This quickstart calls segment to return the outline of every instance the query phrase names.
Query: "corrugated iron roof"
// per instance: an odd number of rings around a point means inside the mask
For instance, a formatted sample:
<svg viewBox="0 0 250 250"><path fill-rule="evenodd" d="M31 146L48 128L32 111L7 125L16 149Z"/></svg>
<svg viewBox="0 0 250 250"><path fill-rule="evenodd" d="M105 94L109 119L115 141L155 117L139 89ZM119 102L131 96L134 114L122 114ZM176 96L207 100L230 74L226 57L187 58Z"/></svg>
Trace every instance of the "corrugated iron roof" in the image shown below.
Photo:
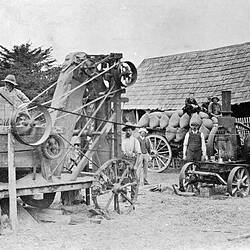
<svg viewBox="0 0 250 250"><path fill-rule="evenodd" d="M124 109L157 109L162 110L175 109L179 109L183 107L185 98L188 97L190 92L194 92L196 100L200 104L205 101L208 96L216 96L220 97L222 90L232 90L232 104L241 103L250 101L250 42L247 43L203 51L198 51L160 57L144 59L138 68L138 78L135 84L127 88L126 96L130 101L124 105Z"/></svg>

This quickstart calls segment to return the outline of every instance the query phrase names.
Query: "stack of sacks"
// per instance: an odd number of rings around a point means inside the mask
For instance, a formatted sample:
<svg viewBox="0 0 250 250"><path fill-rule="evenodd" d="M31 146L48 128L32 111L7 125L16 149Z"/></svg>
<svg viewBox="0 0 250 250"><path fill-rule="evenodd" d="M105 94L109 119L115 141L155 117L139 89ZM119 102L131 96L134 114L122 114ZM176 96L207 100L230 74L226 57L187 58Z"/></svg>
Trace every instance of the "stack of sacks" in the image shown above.
<svg viewBox="0 0 250 250"><path fill-rule="evenodd" d="M175 111L153 112L149 114L147 113L142 116L137 125L137 126L142 127L148 127L152 128L160 127L161 129L165 129L165 136L168 141L174 140L176 142L182 141L184 139L186 132L187 132L192 121L197 121L200 126L200 130L204 135L206 140L208 137L210 132L214 125L218 123L218 118L214 117L210 119L208 114L204 112L199 112L199 114L195 113L190 117L186 112L184 115L182 110L177 110Z"/></svg>
<svg viewBox="0 0 250 250"><path fill-rule="evenodd" d="M212 119L210 119L208 114L204 112L199 112L199 116L201 120L200 121L200 127L199 131L203 133L206 140L209 136L210 132L213 127L214 124Z"/></svg>
<svg viewBox="0 0 250 250"><path fill-rule="evenodd" d="M175 111L175 112L171 114L168 125L166 129L165 136L168 141L171 141L176 138L177 132L180 122L180 115L179 117L180 112L179 111Z"/></svg>

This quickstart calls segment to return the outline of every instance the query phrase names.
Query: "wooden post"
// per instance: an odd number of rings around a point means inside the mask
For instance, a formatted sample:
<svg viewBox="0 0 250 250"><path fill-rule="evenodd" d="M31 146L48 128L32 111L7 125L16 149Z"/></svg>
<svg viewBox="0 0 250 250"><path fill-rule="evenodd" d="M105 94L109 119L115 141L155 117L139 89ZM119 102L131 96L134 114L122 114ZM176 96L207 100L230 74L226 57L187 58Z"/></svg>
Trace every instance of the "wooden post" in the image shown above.
<svg viewBox="0 0 250 250"><path fill-rule="evenodd" d="M14 163L14 141L10 128L8 131L8 179L9 199L9 213L12 230L15 232L17 231L17 223L18 225L17 218L17 206L16 187L16 171Z"/></svg>
<svg viewBox="0 0 250 250"><path fill-rule="evenodd" d="M120 158L121 156L121 125L114 124L114 157L116 157ZM114 111L116 115L116 120L114 120L118 123L121 123L121 94L119 93L117 93L114 98Z"/></svg>

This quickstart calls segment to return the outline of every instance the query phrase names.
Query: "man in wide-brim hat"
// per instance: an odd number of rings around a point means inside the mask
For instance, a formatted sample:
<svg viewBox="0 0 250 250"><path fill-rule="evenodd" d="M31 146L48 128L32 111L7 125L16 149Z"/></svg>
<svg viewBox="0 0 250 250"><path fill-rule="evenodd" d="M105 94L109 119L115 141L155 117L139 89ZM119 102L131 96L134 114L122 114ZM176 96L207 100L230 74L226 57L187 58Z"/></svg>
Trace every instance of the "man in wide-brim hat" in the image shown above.
<svg viewBox="0 0 250 250"><path fill-rule="evenodd" d="M211 98L211 101L215 101L219 102L221 100L216 96L215 96Z"/></svg>
<svg viewBox="0 0 250 250"><path fill-rule="evenodd" d="M28 103L29 101L29 99L21 90L14 88L18 85L16 79L14 75L10 74L9 74L1 81L5 83L5 86L0 88L0 93L16 107L23 103Z"/></svg>
<svg viewBox="0 0 250 250"><path fill-rule="evenodd" d="M209 104L208 109L208 113L211 115L209 116L213 116L217 117L221 115L222 108L219 102L219 98L215 96L214 97L213 96L211 100L213 101Z"/></svg>
<svg viewBox="0 0 250 250"><path fill-rule="evenodd" d="M132 177L134 182L135 181L137 180L136 175L138 175L138 173L140 165L140 160L141 150L139 141L133 135L133 130L136 128L131 123L127 122L122 129L125 133L125 135L122 139L122 158L127 161L130 162L131 166L133 166L133 171L137 172L135 173L137 174ZM134 196L135 192L135 188L133 185L131 188L131 200Z"/></svg>
<svg viewBox="0 0 250 250"><path fill-rule="evenodd" d="M135 127L132 123L128 122L126 123L125 124L122 129L122 131L126 132L127 129L135 130Z"/></svg>

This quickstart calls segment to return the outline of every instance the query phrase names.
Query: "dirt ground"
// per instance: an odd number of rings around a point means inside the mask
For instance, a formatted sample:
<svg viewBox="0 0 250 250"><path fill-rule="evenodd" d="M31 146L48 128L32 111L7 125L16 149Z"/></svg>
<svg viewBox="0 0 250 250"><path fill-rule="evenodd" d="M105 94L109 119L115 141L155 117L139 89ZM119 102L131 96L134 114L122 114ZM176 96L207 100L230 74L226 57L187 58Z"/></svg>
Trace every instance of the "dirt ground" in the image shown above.
<svg viewBox="0 0 250 250"><path fill-rule="evenodd" d="M24 223L17 234L4 233L0 238L0 249L47 249L117 249L250 249L250 198L220 198L216 196L208 198L196 197L184 197L175 195L171 190L161 192L149 192L149 186L143 186L140 190L136 209L132 213L119 215L112 213L110 220L105 219L101 220L101 224L96 224L88 217L89 213L85 205L77 206L74 209L75 213L70 215L70 224L67 215L58 223L40 223L36 226L30 227ZM166 183L170 185L178 182L178 173L162 173L160 174L150 174L149 178L150 184Z"/></svg>

